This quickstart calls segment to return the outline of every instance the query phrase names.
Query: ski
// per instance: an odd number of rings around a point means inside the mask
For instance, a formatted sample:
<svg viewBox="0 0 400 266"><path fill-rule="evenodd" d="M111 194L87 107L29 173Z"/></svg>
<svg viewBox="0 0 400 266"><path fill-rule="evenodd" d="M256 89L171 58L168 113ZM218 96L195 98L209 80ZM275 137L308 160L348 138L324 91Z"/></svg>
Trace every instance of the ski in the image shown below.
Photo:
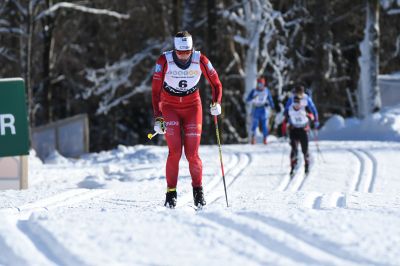
<svg viewBox="0 0 400 266"><path fill-rule="evenodd" d="M293 179L296 175L298 173L300 166L298 162L291 170L289 174L291 179Z"/></svg>
<svg viewBox="0 0 400 266"><path fill-rule="evenodd" d="M201 211L206 208L204 207L206 206L201 205L195 206L197 205L190 205L190 207L191 207L196 211Z"/></svg>

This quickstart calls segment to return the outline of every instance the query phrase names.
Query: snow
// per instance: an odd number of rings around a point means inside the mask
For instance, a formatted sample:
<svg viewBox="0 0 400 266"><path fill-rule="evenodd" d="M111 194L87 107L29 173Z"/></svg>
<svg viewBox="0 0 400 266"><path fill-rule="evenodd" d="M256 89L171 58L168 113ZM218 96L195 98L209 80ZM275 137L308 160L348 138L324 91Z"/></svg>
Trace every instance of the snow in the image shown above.
<svg viewBox="0 0 400 266"><path fill-rule="evenodd" d="M399 90L400 86L400 76L399 74L395 74L393 75L380 75L378 81L379 86L381 91L381 94L382 106L388 107L397 105L400 101L400 94Z"/></svg>
<svg viewBox="0 0 400 266"><path fill-rule="evenodd" d="M69 162L69 160L68 159L63 157L63 156L59 154L59 152L55 150L44 160L46 164L65 164Z"/></svg>
<svg viewBox="0 0 400 266"><path fill-rule="evenodd" d="M325 124L319 133L319 138L326 140L367 140L390 141L400 141L400 105L388 108L383 108L381 112L374 113L369 115L363 119L351 118L345 119L339 115L333 115Z"/></svg>
<svg viewBox="0 0 400 266"><path fill-rule="evenodd" d="M329 136L338 140L322 140L310 142L312 161L310 174L305 177L303 165L291 181L289 177L289 146L287 140L270 137L268 145L222 145L222 152L230 207L226 207L217 145L200 146L200 155L203 161L203 181L207 205L202 211L195 211L192 207L191 179L186 158L181 160L178 187L178 207L172 210L163 207L166 186L165 179L165 163L168 153L166 146L139 145L131 147L121 145L114 150L88 154L79 159L64 158L55 152L43 163L31 152L29 159L29 189L20 191L8 190L0 192L0 265L387 265L397 265L400 257L400 193L400 182L396 162L400 161L400 143L392 140L398 140L400 107L385 110L364 120L346 119L336 116L327 122L320 133L320 137ZM358 137L357 141L342 140L351 133ZM372 142L380 133L381 138Z"/></svg>
<svg viewBox="0 0 400 266"><path fill-rule="evenodd" d="M41 19L46 16L54 16L54 13L60 9L71 9L78 10L82 12L87 13L98 15L105 15L117 18L118 19L129 19L130 17L129 15L125 14L121 14L117 12L103 9L92 8L83 6L82 5L64 2L60 2L51 6L50 8L44 11L37 16L37 20Z"/></svg>
<svg viewBox="0 0 400 266"><path fill-rule="evenodd" d="M393 72L395 73L387 74L383 74L379 75L379 79L390 80L400 80L400 72Z"/></svg>

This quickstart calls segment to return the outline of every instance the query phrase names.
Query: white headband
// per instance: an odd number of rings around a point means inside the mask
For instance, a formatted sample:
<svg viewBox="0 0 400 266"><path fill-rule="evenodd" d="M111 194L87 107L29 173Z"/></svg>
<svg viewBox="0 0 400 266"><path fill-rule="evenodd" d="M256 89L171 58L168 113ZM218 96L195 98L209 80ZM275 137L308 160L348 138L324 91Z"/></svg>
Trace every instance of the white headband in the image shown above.
<svg viewBox="0 0 400 266"><path fill-rule="evenodd" d="M192 50L193 46L192 36L191 38L191 36L187 37L175 37L174 40L174 45L176 50L183 50L181 51L188 50Z"/></svg>

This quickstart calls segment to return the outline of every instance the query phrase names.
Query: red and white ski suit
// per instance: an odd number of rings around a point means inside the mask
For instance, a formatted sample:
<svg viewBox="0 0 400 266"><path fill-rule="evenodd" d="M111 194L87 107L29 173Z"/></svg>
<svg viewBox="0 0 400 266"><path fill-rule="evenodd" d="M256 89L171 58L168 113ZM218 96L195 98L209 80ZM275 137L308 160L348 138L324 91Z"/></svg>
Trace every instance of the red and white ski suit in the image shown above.
<svg viewBox="0 0 400 266"><path fill-rule="evenodd" d="M222 86L217 73L206 56L202 55L199 51L194 51L191 56L190 61L184 65L179 62L173 51L169 51L160 56L156 64L152 82L152 100L154 117L163 117L166 123L166 139L169 150L166 166L166 176L168 188L176 188L179 170L179 163L182 153L182 147L184 147L185 155L189 163L189 168L192 179L192 187L198 187L202 186L202 162L198 153L202 130L202 109L201 100L199 92L198 83L202 74L206 77L212 88L212 99L213 103L221 103L222 93Z"/></svg>

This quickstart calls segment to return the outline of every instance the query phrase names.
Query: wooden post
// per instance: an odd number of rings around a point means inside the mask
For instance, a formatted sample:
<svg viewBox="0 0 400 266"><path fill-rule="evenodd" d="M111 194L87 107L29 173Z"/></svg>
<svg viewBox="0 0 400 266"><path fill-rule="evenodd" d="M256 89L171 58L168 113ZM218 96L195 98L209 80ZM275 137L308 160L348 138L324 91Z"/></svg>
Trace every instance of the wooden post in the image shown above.
<svg viewBox="0 0 400 266"><path fill-rule="evenodd" d="M20 182L20 189L28 189L28 156L20 156L19 164L20 168L19 174Z"/></svg>

